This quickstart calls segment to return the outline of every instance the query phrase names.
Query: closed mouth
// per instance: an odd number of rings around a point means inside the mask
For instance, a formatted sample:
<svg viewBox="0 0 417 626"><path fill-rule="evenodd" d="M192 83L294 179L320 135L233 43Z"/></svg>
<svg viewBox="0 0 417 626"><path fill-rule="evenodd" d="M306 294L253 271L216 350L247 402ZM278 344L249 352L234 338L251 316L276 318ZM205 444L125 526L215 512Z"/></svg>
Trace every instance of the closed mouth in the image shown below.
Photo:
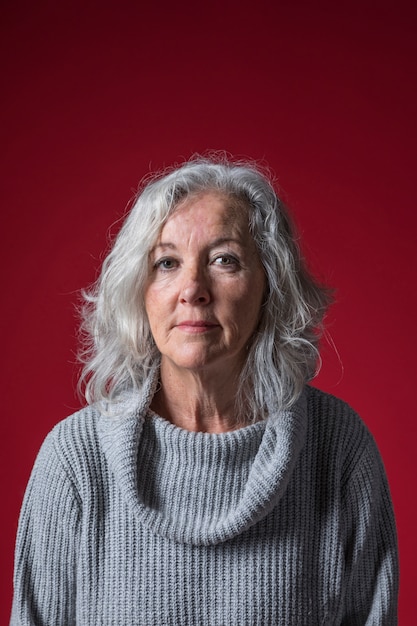
<svg viewBox="0 0 417 626"><path fill-rule="evenodd" d="M190 332L202 332L213 329L219 327L219 324L210 321L200 320L186 320L177 324L177 328Z"/></svg>

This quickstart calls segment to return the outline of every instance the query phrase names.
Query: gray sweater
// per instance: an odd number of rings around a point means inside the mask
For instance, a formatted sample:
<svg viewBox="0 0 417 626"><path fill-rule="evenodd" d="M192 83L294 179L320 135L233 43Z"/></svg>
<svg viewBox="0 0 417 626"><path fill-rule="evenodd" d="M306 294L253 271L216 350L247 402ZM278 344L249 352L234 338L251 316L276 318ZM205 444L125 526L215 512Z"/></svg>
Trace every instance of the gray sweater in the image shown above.
<svg viewBox="0 0 417 626"><path fill-rule="evenodd" d="M124 418L104 417L93 406L84 409L57 425L45 440L35 464L23 504L17 539L12 625L91 626L234 626L396 625L398 570L395 525L386 477L375 443L362 421L345 403L308 386L292 411L273 415L265 421L224 434L190 433L171 424L148 410L152 388L127 406Z"/></svg>

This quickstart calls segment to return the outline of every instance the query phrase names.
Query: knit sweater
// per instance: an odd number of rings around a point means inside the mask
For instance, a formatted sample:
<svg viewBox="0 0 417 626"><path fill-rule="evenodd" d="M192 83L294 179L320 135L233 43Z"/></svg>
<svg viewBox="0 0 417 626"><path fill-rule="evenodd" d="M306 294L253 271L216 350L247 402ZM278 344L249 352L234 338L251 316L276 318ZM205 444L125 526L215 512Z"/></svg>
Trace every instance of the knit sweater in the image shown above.
<svg viewBox="0 0 417 626"><path fill-rule="evenodd" d="M292 410L271 415L268 420L220 435L187 431L175 426L148 410L153 391L149 388L126 406L124 418L105 417L93 406L84 409L58 424L47 437L36 460L22 508L17 539L12 625L61 626L273 626L357 625L380 626L396 624L398 569L395 525L385 473L375 442L359 417L344 402L308 386Z"/></svg>

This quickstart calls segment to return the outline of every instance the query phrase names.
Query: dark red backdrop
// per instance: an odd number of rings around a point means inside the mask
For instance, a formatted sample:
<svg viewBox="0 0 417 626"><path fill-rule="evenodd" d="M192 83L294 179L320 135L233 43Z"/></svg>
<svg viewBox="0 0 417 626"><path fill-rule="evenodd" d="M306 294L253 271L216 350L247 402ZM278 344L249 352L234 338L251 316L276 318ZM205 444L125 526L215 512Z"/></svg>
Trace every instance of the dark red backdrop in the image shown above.
<svg viewBox="0 0 417 626"><path fill-rule="evenodd" d="M400 624L415 623L414 573L416 557L415 506L416 435L414 406L416 278L415 274L416 70L416 16L411 3L361 0L347 2L275 1L158 2L153 5L134 1L33 2L18 0L1 4L2 114L2 168L3 418L1 422L3 502L0 622L6 624L10 606L13 544L21 499L38 446L52 425L77 408L74 359L76 326L74 312L78 289L93 281L106 244L108 227L120 217L140 178L150 170L206 149L226 149L232 153L266 160L277 174L285 196L295 212L307 252L316 271L338 289L338 300L329 318L329 329L344 368L329 345L323 346L324 366L317 385L349 401L362 415L376 437L385 461L398 521L402 570Z"/></svg>

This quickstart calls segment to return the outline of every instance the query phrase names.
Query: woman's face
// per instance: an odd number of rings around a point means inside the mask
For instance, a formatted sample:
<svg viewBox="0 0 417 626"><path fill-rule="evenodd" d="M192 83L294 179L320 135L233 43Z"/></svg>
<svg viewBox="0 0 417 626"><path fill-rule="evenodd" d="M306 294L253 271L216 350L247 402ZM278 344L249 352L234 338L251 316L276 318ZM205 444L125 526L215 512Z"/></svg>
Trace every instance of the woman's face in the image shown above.
<svg viewBox="0 0 417 626"><path fill-rule="evenodd" d="M249 231L247 212L241 208L234 207L226 196L208 192L202 195L185 200L166 222L150 255L150 274L145 294L145 306L153 336L165 366L197 371L214 369L228 371L240 371L245 359L246 347L258 323L266 283L265 276L253 239Z"/></svg>

